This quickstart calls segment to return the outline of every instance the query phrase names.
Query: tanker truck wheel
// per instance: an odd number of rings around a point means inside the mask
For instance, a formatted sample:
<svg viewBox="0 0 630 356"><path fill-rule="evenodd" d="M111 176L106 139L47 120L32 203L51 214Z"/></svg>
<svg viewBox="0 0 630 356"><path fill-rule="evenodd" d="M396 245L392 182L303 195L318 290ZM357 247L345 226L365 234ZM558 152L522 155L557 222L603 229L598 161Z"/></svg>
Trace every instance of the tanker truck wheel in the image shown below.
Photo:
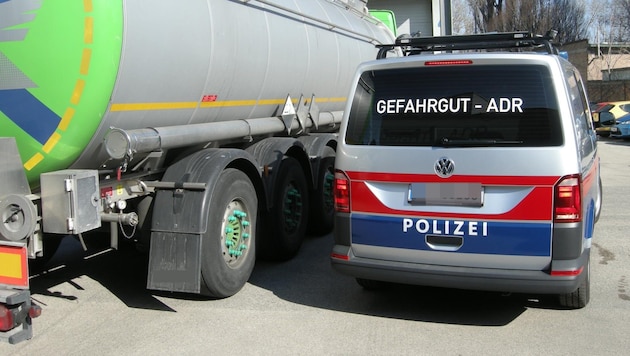
<svg viewBox="0 0 630 356"><path fill-rule="evenodd" d="M317 175L317 186L311 197L311 201L309 223L308 231L313 234L320 235L326 234L332 230L334 223L334 195L333 191L334 173L335 151L330 147L326 147L323 153Z"/></svg>
<svg viewBox="0 0 630 356"><path fill-rule="evenodd" d="M260 253L263 258L280 261L288 260L296 255L300 248L305 236L308 220L309 196L308 185L302 167L296 159L291 157L285 157L279 166L277 179L274 186L273 207L266 216L265 223L265 235L259 246Z"/></svg>
<svg viewBox="0 0 630 356"><path fill-rule="evenodd" d="M202 247L201 277L202 283L202 294L218 298L223 298L231 296L238 292L248 280L252 272L255 262L255 232L258 203L256 191L246 174L236 169L227 168L221 174L216 183L212 196L211 207L208 219L208 227L206 232L203 236Z"/></svg>

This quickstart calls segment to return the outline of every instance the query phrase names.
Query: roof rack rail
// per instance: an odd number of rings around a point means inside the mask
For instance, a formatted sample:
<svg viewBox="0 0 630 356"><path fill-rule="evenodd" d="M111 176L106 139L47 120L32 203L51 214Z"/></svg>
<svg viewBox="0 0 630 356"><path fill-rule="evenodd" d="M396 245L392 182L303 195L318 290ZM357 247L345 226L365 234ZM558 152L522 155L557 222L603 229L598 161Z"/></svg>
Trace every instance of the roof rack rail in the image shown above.
<svg viewBox="0 0 630 356"><path fill-rule="evenodd" d="M549 30L545 36L535 35L529 32L524 32L489 33L472 35L440 36L430 37L405 37L401 36L397 38L395 44L385 44L375 46L380 49L377 55L377 59L381 59L386 58L388 51L392 50L396 47L401 47L402 51L405 56L419 54L423 52L438 51L463 50L484 49L499 49L535 47L544 47L549 54L558 54L559 52L551 42L557 34L557 30Z"/></svg>

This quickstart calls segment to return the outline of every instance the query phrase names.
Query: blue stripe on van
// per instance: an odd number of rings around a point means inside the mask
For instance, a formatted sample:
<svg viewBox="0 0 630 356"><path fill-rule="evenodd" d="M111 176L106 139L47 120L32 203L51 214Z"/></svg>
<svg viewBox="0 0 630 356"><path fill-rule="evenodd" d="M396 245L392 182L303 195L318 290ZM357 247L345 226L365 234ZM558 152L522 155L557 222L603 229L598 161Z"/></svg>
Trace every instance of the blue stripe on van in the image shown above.
<svg viewBox="0 0 630 356"><path fill-rule="evenodd" d="M352 214L352 244L358 244L385 247L431 251L436 249L430 247L426 241L426 235L441 236L451 236L457 238L462 238L463 244L457 249L457 253L531 256L551 256L551 240L552 226L551 222L522 222L453 220L422 218L411 218L388 216L379 216L360 214Z"/></svg>

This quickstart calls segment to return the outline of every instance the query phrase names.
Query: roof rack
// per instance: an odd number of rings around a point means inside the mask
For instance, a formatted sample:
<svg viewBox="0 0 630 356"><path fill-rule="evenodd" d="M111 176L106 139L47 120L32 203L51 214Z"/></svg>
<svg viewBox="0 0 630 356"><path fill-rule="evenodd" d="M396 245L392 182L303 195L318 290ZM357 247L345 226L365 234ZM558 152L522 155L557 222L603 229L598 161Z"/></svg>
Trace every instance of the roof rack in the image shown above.
<svg viewBox="0 0 630 356"><path fill-rule="evenodd" d="M558 51L551 42L555 38L557 31L551 30L544 36L534 35L529 32L488 33L484 34L448 36L424 37L399 37L394 44L377 45L378 50L377 59L381 59L386 58L388 51L392 50L396 47L401 47L402 51L405 56L419 54L423 52L459 50L488 49L500 49L532 47L544 47L549 54L558 54Z"/></svg>

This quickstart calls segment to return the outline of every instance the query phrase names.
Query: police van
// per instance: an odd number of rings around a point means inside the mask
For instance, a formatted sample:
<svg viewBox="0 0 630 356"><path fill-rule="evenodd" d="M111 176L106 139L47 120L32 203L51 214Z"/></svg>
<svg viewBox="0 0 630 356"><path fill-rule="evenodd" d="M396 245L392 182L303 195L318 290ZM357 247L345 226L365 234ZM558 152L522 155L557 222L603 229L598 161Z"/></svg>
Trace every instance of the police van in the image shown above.
<svg viewBox="0 0 630 356"><path fill-rule="evenodd" d="M382 46L378 59L359 65L341 126L335 166L335 243L331 256L332 265L339 272L355 277L362 286L369 288L391 282L453 288L522 293L558 295L560 304L568 308L582 308L588 303L590 294L590 253L595 223L601 210L602 196L597 140L582 79L577 70L552 46L553 35L535 36L525 32L465 36L399 38L395 44ZM386 58L393 48L404 54L398 58Z"/></svg>

